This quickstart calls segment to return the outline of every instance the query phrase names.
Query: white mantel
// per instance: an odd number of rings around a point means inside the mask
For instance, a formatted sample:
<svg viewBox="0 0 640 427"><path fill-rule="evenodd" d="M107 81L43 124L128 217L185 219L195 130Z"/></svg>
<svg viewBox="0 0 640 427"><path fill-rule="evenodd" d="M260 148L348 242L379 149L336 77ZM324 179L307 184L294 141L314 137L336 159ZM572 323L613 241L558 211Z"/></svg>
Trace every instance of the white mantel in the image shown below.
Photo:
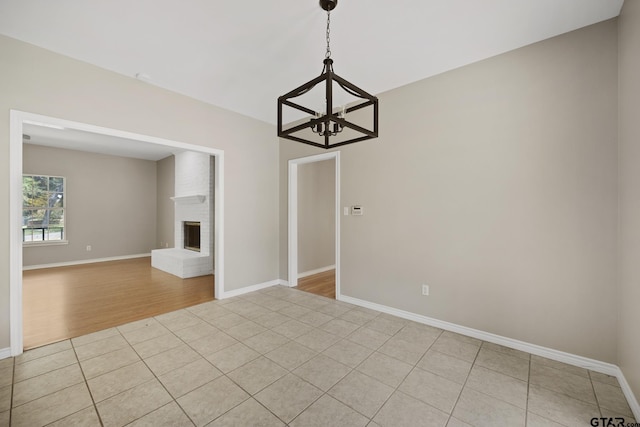
<svg viewBox="0 0 640 427"><path fill-rule="evenodd" d="M200 203L204 203L207 197L204 195L187 195L183 196L179 196L171 197L169 198L174 201L177 204L182 203L189 204L193 203L195 204Z"/></svg>

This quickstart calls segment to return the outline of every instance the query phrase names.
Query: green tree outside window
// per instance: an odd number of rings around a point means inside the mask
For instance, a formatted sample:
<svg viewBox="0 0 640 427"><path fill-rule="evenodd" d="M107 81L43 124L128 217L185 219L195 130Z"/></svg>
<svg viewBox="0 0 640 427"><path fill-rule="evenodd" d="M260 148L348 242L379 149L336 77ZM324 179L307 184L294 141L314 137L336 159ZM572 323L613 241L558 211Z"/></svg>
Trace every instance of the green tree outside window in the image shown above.
<svg viewBox="0 0 640 427"><path fill-rule="evenodd" d="M54 241L64 241L64 213L65 181L64 177L38 175L23 175L23 211L22 220L23 242Z"/></svg>

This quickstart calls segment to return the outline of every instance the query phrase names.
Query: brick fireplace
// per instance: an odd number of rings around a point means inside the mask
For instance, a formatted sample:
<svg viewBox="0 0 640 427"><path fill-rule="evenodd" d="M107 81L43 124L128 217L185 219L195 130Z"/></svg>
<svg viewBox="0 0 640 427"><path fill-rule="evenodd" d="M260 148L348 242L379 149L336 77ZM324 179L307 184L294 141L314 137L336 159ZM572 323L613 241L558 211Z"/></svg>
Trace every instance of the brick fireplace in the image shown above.
<svg viewBox="0 0 640 427"><path fill-rule="evenodd" d="M213 273L213 167L213 158L207 154L191 152L175 154L175 194L172 198L175 204L174 215L174 248L152 250L152 266L182 278L196 277Z"/></svg>

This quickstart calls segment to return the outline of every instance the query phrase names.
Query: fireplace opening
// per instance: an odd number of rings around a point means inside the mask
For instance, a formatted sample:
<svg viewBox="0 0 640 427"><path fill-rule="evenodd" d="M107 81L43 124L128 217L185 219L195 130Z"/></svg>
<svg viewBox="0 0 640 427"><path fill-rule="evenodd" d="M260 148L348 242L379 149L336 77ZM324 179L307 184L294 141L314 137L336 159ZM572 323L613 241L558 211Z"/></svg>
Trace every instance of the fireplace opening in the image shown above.
<svg viewBox="0 0 640 427"><path fill-rule="evenodd" d="M184 248L190 250L200 252L200 222L186 221L182 224L184 224Z"/></svg>

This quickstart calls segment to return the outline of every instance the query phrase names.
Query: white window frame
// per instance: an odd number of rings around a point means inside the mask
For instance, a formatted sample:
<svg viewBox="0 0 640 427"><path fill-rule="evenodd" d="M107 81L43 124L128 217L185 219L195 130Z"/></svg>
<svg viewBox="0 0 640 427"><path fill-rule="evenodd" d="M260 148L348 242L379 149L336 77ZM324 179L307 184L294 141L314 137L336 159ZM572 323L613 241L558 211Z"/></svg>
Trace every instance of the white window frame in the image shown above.
<svg viewBox="0 0 640 427"><path fill-rule="evenodd" d="M26 176L34 176L50 178L63 178L63 206L62 206L64 222L62 227L63 231L63 239L59 240L46 240L28 241L24 241L24 234L22 243L24 247L47 246L60 245L64 245L68 244L67 223L67 178L63 176L42 174L29 174L26 173L22 174L23 178ZM22 217L24 220L24 213L25 207L22 205ZM52 209L47 207L41 209Z"/></svg>

